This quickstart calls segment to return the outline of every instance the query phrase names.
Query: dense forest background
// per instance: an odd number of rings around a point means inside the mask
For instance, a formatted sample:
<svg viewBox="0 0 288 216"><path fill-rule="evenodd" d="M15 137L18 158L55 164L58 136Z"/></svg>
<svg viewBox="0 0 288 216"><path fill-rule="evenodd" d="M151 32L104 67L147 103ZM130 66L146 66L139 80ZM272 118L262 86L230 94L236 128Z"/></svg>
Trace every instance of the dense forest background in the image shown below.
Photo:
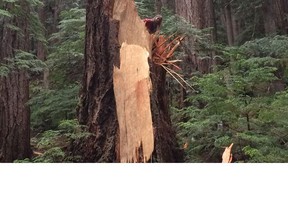
<svg viewBox="0 0 288 216"><path fill-rule="evenodd" d="M181 85L172 77L167 74L166 89L169 96L170 113L174 130L176 131L178 147L185 155L184 162L221 162L221 156L224 150L230 143L234 143L233 150L233 162L288 162L288 93L287 89L288 61L288 0L282 0L160 0L135 0L141 18L153 17L160 13L163 17L160 33L168 37L186 36L177 50L174 58L181 60L179 73L189 85ZM91 134L84 125L79 124L79 93L81 88L85 62L85 35L86 13L85 1L75 0L0 0L0 7L0 142L0 161L13 162L83 162L82 154L75 154L75 149Z"/></svg>

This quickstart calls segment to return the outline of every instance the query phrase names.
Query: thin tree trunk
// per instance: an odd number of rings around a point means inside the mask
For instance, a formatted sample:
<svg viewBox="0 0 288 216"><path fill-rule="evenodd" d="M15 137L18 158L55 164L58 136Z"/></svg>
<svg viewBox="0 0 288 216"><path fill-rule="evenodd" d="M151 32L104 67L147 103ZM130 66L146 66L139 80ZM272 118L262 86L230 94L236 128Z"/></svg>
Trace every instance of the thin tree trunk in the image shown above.
<svg viewBox="0 0 288 216"><path fill-rule="evenodd" d="M53 15L53 19L52 32L57 32L58 21L60 13L61 6L62 0L56 0L54 5L52 9Z"/></svg>
<svg viewBox="0 0 288 216"><path fill-rule="evenodd" d="M266 0L266 1L263 7L263 15L264 27L266 35L268 35L275 34L277 30L275 21L275 17L273 7L274 1Z"/></svg>
<svg viewBox="0 0 288 216"><path fill-rule="evenodd" d="M37 55L38 59L42 60L43 62L46 61L47 56L46 52L46 48L45 44L41 41L38 41L37 44ZM45 89L49 89L49 69L47 68L45 68L43 74L43 86ZM44 6L40 6L38 14L41 22L42 23L44 27L45 25L46 18L45 13L45 8ZM44 35L46 35L45 33Z"/></svg>
<svg viewBox="0 0 288 216"><path fill-rule="evenodd" d="M240 24L238 19L237 18L233 13L232 16L232 22L233 34L234 44L237 44L237 40L240 32L241 32L240 28Z"/></svg>
<svg viewBox="0 0 288 216"><path fill-rule="evenodd" d="M159 14L161 14L161 10L163 5L161 0L155 0L156 13Z"/></svg>
<svg viewBox="0 0 288 216"><path fill-rule="evenodd" d="M156 6L156 10L159 15L161 12L162 7L166 7L167 8L173 12L175 12L175 0L155 0Z"/></svg>
<svg viewBox="0 0 288 216"><path fill-rule="evenodd" d="M234 37L235 35L233 30L234 30L233 26L232 13L231 6L229 2L224 8L225 20L226 28L228 43L229 46L233 46L235 42L235 38Z"/></svg>

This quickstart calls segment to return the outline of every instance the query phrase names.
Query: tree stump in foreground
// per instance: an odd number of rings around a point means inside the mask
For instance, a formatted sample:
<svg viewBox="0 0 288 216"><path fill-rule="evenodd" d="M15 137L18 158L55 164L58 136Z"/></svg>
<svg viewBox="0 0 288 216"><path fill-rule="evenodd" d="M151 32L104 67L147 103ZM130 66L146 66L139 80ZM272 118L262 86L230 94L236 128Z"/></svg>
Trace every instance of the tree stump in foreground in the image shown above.
<svg viewBox="0 0 288 216"><path fill-rule="evenodd" d="M148 33L143 22L139 17L133 0L105 0L99 1L87 0L87 16L85 50L85 72L78 111L78 116L80 123L86 125L92 136L73 144L72 148L74 155L80 155L83 162L179 162L183 160L182 152L178 149L175 134L172 127L168 109L168 102L165 87L166 72L160 67L151 63L151 53L153 36Z"/></svg>

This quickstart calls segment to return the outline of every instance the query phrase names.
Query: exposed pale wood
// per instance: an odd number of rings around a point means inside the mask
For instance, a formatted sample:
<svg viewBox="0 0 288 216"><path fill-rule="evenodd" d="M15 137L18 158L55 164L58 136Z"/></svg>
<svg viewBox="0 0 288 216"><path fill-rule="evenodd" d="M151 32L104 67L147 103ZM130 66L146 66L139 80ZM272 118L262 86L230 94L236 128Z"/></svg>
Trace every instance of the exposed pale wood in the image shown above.
<svg viewBox="0 0 288 216"><path fill-rule="evenodd" d="M148 59L151 54L152 37L148 34L143 22L139 17L136 10L134 1L130 0L116 0L114 4L113 18L119 21L119 30L118 39L120 46L120 67L116 66L114 68L113 80L120 134L119 153L120 162L145 162L150 159L154 148L154 140L152 118L150 100L151 83L149 73L150 73Z"/></svg>
<svg viewBox="0 0 288 216"><path fill-rule="evenodd" d="M42 156L44 154L42 153L43 152L33 151L33 155L36 156Z"/></svg>
<svg viewBox="0 0 288 216"><path fill-rule="evenodd" d="M230 146L225 148L225 151L223 152L222 159L222 163L231 163L233 158L232 155L231 151L232 152L233 143L231 144L230 145Z"/></svg>
<svg viewBox="0 0 288 216"><path fill-rule="evenodd" d="M183 152L178 146L175 132L172 127L168 104L168 98L166 86L166 73L164 69L152 62L148 64L148 56L150 56L152 38L145 29L144 23L137 15L133 0L103 0L99 1L87 0L87 20L85 46L85 71L78 110L79 122L87 126L88 131L94 135L74 143L70 146L74 155L81 155L82 162L146 162L183 162L184 157ZM128 149L123 137L128 137L124 132L126 124L129 128L130 139L134 139L134 132L139 139ZM127 99L119 102L118 94L123 95ZM119 85L114 85L117 81L112 78L118 76ZM129 65L132 69L123 69L124 65ZM130 78L135 78L135 83L131 84ZM120 106L129 108L121 111ZM134 75L127 78L128 73ZM136 49L131 54L130 49ZM132 92L129 97L126 92ZM119 70L117 75L114 68ZM153 84L151 86L149 75ZM132 88L128 89L127 83ZM120 126L122 134L120 138ZM124 123L119 123L118 119ZM150 117L152 112L152 121ZM124 118L123 122L120 117ZM148 98L151 106L149 106Z"/></svg>

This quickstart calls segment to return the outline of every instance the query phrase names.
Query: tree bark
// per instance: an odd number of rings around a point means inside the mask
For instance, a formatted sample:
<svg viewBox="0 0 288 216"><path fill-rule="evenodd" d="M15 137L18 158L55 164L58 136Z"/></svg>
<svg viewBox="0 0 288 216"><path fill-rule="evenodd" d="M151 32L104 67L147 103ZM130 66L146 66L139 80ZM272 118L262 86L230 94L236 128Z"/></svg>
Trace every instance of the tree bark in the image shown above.
<svg viewBox="0 0 288 216"><path fill-rule="evenodd" d="M156 13L159 14L161 14L161 10L163 6L162 1L160 0L155 0Z"/></svg>
<svg viewBox="0 0 288 216"><path fill-rule="evenodd" d="M213 1L211 0L177 0L179 1L175 1L175 3L176 13L184 18L190 23L194 25L197 28L201 29L210 27L214 28L215 26L215 19Z"/></svg>
<svg viewBox="0 0 288 216"><path fill-rule="evenodd" d="M161 11L162 7L166 7L173 12L175 12L175 0L155 0L156 6L156 12L159 14L161 14Z"/></svg>
<svg viewBox="0 0 288 216"><path fill-rule="evenodd" d="M30 158L32 152L30 146L30 123L29 119L30 117L29 106L27 105L29 97L29 83L27 71L19 70L16 69L10 72L7 76L0 76L0 155L0 162L12 162L16 159ZM26 17L18 17L12 20L6 18L4 21L3 34L0 36L2 44L0 63L7 63L5 58L13 58L15 49L26 51L29 49L29 22ZM22 30L23 35L19 34L19 32L11 30L6 24L12 24L18 27ZM24 12L29 14L29 7L24 0L20 4L21 8ZM7 4L5 9L9 10L14 8L13 4Z"/></svg>
<svg viewBox="0 0 288 216"><path fill-rule="evenodd" d="M265 33L267 35L275 34L277 31L274 15L273 5L275 1L266 0L263 7L263 17Z"/></svg>
<svg viewBox="0 0 288 216"><path fill-rule="evenodd" d="M216 28L214 8L212 0L176 0L175 3L176 13L187 21L193 25L198 29L211 28L210 34L210 38L212 42L216 42ZM207 73L211 72L211 67L213 64L213 53L208 51L207 55L210 56L210 59L204 58L206 59L201 59L198 53L190 50L187 54L187 59L190 61L186 63L193 65L193 69L199 71L203 73ZM194 41L190 39L188 42L189 43L189 47L193 46Z"/></svg>
<svg viewBox="0 0 288 216"><path fill-rule="evenodd" d="M87 139L83 140L77 145L73 147L75 153L81 155L83 162L112 162L116 161L116 143L119 135L114 92L113 91L113 64L119 63L119 45L117 41L118 29L118 23L111 20L112 13L111 6L113 9L114 0L97 0L99 1L87 0L86 17L85 57L85 72L83 82L83 86L80 95L80 105L78 109L78 118L80 123L87 126L89 132L94 134Z"/></svg>
<svg viewBox="0 0 288 216"><path fill-rule="evenodd" d="M230 3L226 3L228 4L224 7L224 13L226 28L228 43L229 46L233 46L235 43L235 35L233 26L232 11Z"/></svg>
<svg viewBox="0 0 288 216"><path fill-rule="evenodd" d="M31 157L30 140L30 135L29 108L27 104L29 97L29 93L27 73L20 71L14 71L6 77L0 77L0 83L1 81L0 90L0 152L0 162L12 162L17 159L23 159Z"/></svg>
<svg viewBox="0 0 288 216"><path fill-rule="evenodd" d="M113 76L115 77L115 68L123 69L128 62L123 66L124 58L120 59L120 50L127 45L136 45L142 35L132 34L130 29L125 30L121 23L130 15L123 12L119 19L113 18L113 14L120 13L120 9L114 6L115 2L119 3L122 0L97 0L99 1L88 0L87 3L85 53L85 73L83 81L83 87L80 94L80 105L78 109L78 114L79 122L87 126L89 132L94 134L88 138L73 144L73 153L81 156L83 162L121 162L121 158L120 139L122 131L119 127L119 123L123 121L123 116L119 116L121 112L117 109L120 105L116 103L115 95L118 97L121 90L116 85ZM159 101L164 87L159 88L157 79L157 84L153 83L153 77L152 80L153 89L151 95L152 112L154 132L154 150L152 156L149 161L156 162L175 162L184 159L176 155L178 152L174 150L176 143L175 133L168 134L172 131L167 110L167 101ZM141 88L138 96L135 101L144 96L140 92L144 89ZM135 1L129 0L127 5L131 5ZM135 123L141 126L142 122L138 122L136 118ZM132 9L125 8L126 12ZM143 28L145 24L141 22ZM129 58L133 59L132 54ZM135 25L141 25L136 22ZM140 161L131 161L135 163ZM143 40L141 43L146 44ZM141 106L140 102L137 106Z"/></svg>
<svg viewBox="0 0 288 216"><path fill-rule="evenodd" d="M169 97L166 87L166 73L163 68L155 65L152 67L151 77L153 89L153 93L151 97L152 110L153 128L154 126L155 149L152 156L152 162L184 162L184 155L183 150L180 149L177 143L176 134L171 125L172 125L170 116L169 101Z"/></svg>
<svg viewBox="0 0 288 216"><path fill-rule="evenodd" d="M38 59L42 60L44 62L46 61L47 55L46 48L45 44L41 41L38 41L37 44L37 55ZM43 86L45 89L49 89L49 69L47 68L45 68L43 72ZM45 10L45 6L43 5L44 6L40 6L38 13L40 20L43 26L45 26L46 16ZM45 34L44 34L45 36L47 35Z"/></svg>
<svg viewBox="0 0 288 216"><path fill-rule="evenodd" d="M266 0L263 5L263 18L265 31L266 35L272 35L277 33L286 34L288 33L288 22L287 18L288 12L288 0Z"/></svg>

